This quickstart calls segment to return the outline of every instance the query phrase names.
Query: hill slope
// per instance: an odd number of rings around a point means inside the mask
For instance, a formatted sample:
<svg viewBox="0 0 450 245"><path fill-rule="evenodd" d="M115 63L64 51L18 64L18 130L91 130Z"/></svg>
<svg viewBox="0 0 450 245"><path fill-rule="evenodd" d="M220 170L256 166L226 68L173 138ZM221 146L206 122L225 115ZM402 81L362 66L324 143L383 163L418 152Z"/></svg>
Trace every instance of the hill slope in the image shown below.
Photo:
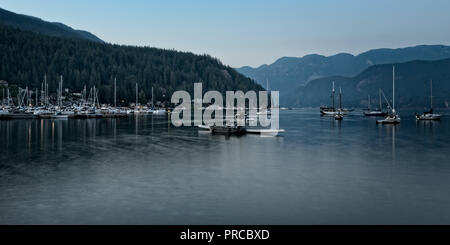
<svg viewBox="0 0 450 245"><path fill-rule="evenodd" d="M332 84L333 80L337 89L342 88L345 107L367 107L367 97L371 94L371 101L372 105L378 105L378 89L381 88L384 92L390 101L392 97L392 68L393 64L386 64L371 66L356 76L352 77L335 76L317 79L309 82L307 85L298 87L289 94L290 101L285 101L286 103L302 107L329 105L332 103L330 97ZM413 107L420 108L429 106L430 86L430 79L433 79L433 103L435 107L448 107L450 100L450 59L445 59L436 61L414 61L394 64L396 72L396 102L401 107Z"/></svg>
<svg viewBox="0 0 450 245"><path fill-rule="evenodd" d="M83 39L98 42L104 42L94 35L86 31L72 29L72 28L61 23L48 22L35 17L24 15L14 13L0 8L0 24L15 27L24 30L31 31L51 36L73 38Z"/></svg>
<svg viewBox="0 0 450 245"><path fill-rule="evenodd" d="M255 80L262 85L265 86L268 79L271 89L280 91L280 97L286 97L292 89L305 84L312 80L323 77L334 76L354 76L371 66L378 64L397 63L415 60L437 60L450 58L450 46L436 45L424 45L420 46L396 49L376 49L354 56L350 54L343 53L331 56L312 55L308 55L301 58L285 57L279 59L271 65L263 65L257 68L246 67L238 68L237 71Z"/></svg>
<svg viewBox="0 0 450 245"><path fill-rule="evenodd" d="M220 61L209 56L154 48L113 45L83 40L51 37L0 25L0 79L24 87L40 88L44 75L47 74L47 80L52 91L56 90L60 73L64 76L64 87L72 91L80 91L85 85L89 88L95 85L100 91L100 101L107 102L113 102L113 85L114 77L117 77L117 83L118 99L126 102L135 101L135 82L139 84L140 91L139 98L142 103L151 98L151 87L154 86L155 100L168 101L174 91L183 89L192 92L194 82L203 82L204 90L216 90L220 91L233 90L263 90L260 86L250 79L240 74L230 67L222 65Z"/></svg>

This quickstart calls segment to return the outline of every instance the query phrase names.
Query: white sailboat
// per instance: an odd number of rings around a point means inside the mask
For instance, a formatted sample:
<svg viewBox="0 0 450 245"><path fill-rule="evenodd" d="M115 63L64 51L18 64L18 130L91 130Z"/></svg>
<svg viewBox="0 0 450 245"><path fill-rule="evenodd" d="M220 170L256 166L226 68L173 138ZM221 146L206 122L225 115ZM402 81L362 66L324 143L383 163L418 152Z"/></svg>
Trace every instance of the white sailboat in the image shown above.
<svg viewBox="0 0 450 245"><path fill-rule="evenodd" d="M395 109L395 66L393 66L393 104L391 113L389 113L385 119L379 120L376 121L377 124L396 124L400 123L400 118L396 112Z"/></svg>
<svg viewBox="0 0 450 245"><path fill-rule="evenodd" d="M416 113L416 119L419 120L440 120L441 115L433 113L433 104L432 97L433 99L432 88L432 80L430 80L430 94L431 92L430 99L430 111L422 113L421 115L417 115Z"/></svg>

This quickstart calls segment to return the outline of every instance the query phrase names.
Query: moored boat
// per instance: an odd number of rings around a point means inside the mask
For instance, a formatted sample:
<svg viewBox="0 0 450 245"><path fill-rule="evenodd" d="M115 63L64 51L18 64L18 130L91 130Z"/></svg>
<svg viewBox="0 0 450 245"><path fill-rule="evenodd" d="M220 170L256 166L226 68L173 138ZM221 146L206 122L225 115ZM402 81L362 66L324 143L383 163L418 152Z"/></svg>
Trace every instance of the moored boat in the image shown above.
<svg viewBox="0 0 450 245"><path fill-rule="evenodd" d="M66 114L64 114L60 111L55 112L53 115L50 116L51 119L68 119L68 115Z"/></svg>
<svg viewBox="0 0 450 245"><path fill-rule="evenodd" d="M430 80L430 94L431 92L430 99L430 111L426 112L424 112L420 115L416 114L416 119L419 120L440 120L441 115L439 114L433 113L433 102L432 97L433 99L432 90L432 80Z"/></svg>
<svg viewBox="0 0 450 245"><path fill-rule="evenodd" d="M373 110L370 107L370 94L368 97L368 111L363 113L366 116L387 116L388 114L388 112L383 110L381 99L381 89L379 89L379 108L377 108Z"/></svg>
<svg viewBox="0 0 450 245"><path fill-rule="evenodd" d="M401 120L400 119L399 115L396 113L395 108L395 66L393 66L393 103L392 110L385 119L379 120L376 121L377 124L399 124Z"/></svg>

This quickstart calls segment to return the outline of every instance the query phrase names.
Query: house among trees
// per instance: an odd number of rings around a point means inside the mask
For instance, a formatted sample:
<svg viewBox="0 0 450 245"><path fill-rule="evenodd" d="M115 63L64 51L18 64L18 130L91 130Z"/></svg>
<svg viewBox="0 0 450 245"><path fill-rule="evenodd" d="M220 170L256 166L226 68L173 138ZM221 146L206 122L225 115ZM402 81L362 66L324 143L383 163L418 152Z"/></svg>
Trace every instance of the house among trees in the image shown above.
<svg viewBox="0 0 450 245"><path fill-rule="evenodd" d="M4 80L0 80L0 87L8 87L8 82Z"/></svg>

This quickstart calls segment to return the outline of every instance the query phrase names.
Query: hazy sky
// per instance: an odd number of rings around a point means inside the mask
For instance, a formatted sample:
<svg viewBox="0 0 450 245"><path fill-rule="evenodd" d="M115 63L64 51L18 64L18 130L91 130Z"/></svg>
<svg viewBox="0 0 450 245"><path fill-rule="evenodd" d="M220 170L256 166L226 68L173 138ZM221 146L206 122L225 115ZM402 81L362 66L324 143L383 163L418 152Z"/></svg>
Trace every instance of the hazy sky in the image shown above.
<svg viewBox="0 0 450 245"><path fill-rule="evenodd" d="M355 54L371 49L384 47L393 48L424 44L450 44L450 0L332 0L298 1L279 0L265 1L225 0L221 1L207 0L82 0L73 1L49 0L0 0L0 7L15 12L39 17L45 20L61 22L75 28L89 31L108 42L144 46L149 46L193 52L200 54L206 53L219 58L223 63L236 67L245 65L256 66L273 62L278 58L284 56L301 56L312 53L327 55L343 52Z"/></svg>

